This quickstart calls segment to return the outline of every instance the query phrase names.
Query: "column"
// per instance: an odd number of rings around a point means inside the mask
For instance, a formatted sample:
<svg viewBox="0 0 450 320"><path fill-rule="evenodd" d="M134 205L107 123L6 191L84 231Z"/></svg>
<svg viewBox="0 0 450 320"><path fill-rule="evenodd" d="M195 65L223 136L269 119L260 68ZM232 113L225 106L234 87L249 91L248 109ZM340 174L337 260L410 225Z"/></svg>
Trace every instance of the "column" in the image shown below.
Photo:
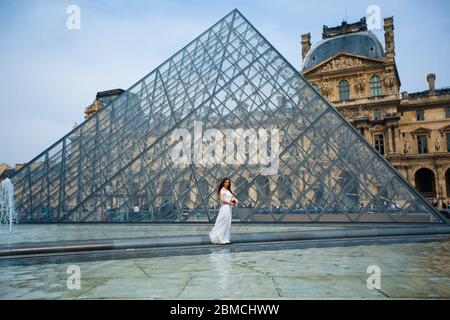
<svg viewBox="0 0 450 320"><path fill-rule="evenodd" d="M411 185L415 187L415 183L414 178L412 175L412 170L411 166L405 166L405 168L407 175L407 179L410 183Z"/></svg>
<svg viewBox="0 0 450 320"><path fill-rule="evenodd" d="M446 195L444 192L446 188L445 183L445 176L443 172L443 168L441 164L439 164L435 166L436 172L436 190L439 208L440 207L441 209L442 205L442 201L445 199Z"/></svg>
<svg viewBox="0 0 450 320"><path fill-rule="evenodd" d="M442 172L443 174L442 179L443 177L442 191L443 195L443 199L446 200L446 201L448 205L447 192L448 192L447 189L447 181L445 173L447 172L443 171Z"/></svg>

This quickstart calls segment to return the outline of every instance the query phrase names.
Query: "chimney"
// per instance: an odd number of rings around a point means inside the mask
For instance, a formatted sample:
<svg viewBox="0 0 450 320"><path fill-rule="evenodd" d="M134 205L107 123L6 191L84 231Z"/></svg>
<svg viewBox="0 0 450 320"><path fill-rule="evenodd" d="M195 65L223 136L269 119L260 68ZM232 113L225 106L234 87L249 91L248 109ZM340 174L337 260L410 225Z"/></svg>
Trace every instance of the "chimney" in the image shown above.
<svg viewBox="0 0 450 320"><path fill-rule="evenodd" d="M394 32L394 28L393 17L389 17L384 19L385 45L386 57L393 60L395 57L395 51Z"/></svg>
<svg viewBox="0 0 450 320"><path fill-rule="evenodd" d="M311 47L311 41L310 43L311 37L310 33L306 34L304 34L301 36L302 54L302 62L309 51Z"/></svg>
<svg viewBox="0 0 450 320"><path fill-rule="evenodd" d="M435 93L435 85L436 75L434 74L429 74L427 75L427 79L429 86L429 94L432 95Z"/></svg>

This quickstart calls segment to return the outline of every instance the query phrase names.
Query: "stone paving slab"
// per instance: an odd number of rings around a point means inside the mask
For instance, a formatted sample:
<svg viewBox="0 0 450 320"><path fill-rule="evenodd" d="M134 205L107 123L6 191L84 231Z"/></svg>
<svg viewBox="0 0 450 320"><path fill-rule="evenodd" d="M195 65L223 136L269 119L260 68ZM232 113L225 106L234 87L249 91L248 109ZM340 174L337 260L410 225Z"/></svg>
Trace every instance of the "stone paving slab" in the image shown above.
<svg viewBox="0 0 450 320"><path fill-rule="evenodd" d="M439 242L372 245L345 247L315 248L269 251L243 252L230 252L225 248L220 248L211 254L187 256L176 256L77 263L81 271L81 290L68 290L66 284L68 263L21 266L0 266L0 299L270 299L450 299L450 241ZM367 267L371 265L378 265L381 271L381 290L367 289Z"/></svg>

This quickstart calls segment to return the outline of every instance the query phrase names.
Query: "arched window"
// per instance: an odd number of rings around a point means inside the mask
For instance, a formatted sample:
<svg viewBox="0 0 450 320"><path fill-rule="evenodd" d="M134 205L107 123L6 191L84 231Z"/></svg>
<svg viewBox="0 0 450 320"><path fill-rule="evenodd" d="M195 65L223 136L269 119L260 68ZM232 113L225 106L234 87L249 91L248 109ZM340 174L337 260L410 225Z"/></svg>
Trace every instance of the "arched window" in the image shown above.
<svg viewBox="0 0 450 320"><path fill-rule="evenodd" d="M423 195L428 198L434 198L436 197L436 193L435 176L434 172L427 168L420 168L415 174L415 186L418 191Z"/></svg>
<svg viewBox="0 0 450 320"><path fill-rule="evenodd" d="M445 173L446 186L447 192L447 198L450 198L450 169L447 169Z"/></svg>
<svg viewBox="0 0 450 320"><path fill-rule="evenodd" d="M381 96L382 94L382 84L381 79L378 75L374 75L370 80L370 94L372 97L375 96Z"/></svg>
<svg viewBox="0 0 450 320"><path fill-rule="evenodd" d="M350 97L350 93L349 82L346 80L341 80L338 85L339 89L339 96L340 100L348 100Z"/></svg>
<svg viewBox="0 0 450 320"><path fill-rule="evenodd" d="M311 85L317 90L319 90L319 88L318 84L314 83Z"/></svg>

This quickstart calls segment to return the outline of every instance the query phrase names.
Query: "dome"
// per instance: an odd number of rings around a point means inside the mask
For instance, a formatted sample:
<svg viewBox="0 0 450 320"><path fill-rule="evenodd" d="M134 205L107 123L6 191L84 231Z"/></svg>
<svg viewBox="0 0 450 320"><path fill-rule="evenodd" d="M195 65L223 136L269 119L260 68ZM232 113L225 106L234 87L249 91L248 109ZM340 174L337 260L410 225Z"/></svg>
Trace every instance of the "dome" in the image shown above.
<svg viewBox="0 0 450 320"><path fill-rule="evenodd" d="M305 57L303 69L310 69L331 57L341 52L345 52L368 57L371 58L384 58L384 53L383 48L377 37L373 33L366 31L361 32L346 34L326 39L313 45Z"/></svg>

